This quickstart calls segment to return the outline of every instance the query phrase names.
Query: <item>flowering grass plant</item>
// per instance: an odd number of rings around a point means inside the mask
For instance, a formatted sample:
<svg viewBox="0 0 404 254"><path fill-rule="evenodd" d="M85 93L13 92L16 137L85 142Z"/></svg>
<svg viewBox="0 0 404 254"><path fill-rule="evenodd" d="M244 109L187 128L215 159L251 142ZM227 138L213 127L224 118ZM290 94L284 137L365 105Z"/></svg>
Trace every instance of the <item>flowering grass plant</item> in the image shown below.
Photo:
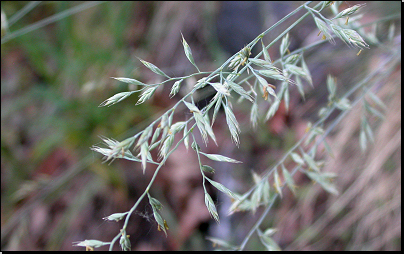
<svg viewBox="0 0 404 254"><path fill-rule="evenodd" d="M230 163L242 163L236 158L231 158L218 154L207 153L197 141L196 135L201 135L204 145L212 141L217 144L217 138L212 127L215 123L220 109L223 109L228 129L232 140L238 148L242 143L239 136L241 130L240 125L234 113L235 101L247 100L250 104L250 119L252 127L256 126L261 117L258 109L265 104L269 106L265 114L265 120L271 119L279 108L281 101L288 109L290 102L290 89L296 88L304 99L304 84L313 85L310 69L305 60L303 52L327 41L334 45L339 38L348 46L359 48L357 55L370 47L364 39L372 38L373 34L366 33L359 27L357 12L364 9L360 3L338 12L339 2L324 1L310 8L311 2L305 3L289 14L258 36L214 71L208 72L201 71L194 59L191 49L183 35L182 42L186 57L195 68L196 72L187 76L179 77L171 77L158 67L144 60L139 59L149 70L165 79L158 84L147 84L135 79L119 77L113 77L118 81L135 85L137 90L118 93L102 102L100 106L112 106L135 93L141 93L136 105L146 103L154 94L159 87L172 84L169 96L171 98L178 93L184 81L192 77L198 78L190 92L185 95L171 108L148 125L145 129L122 141L101 137L106 146L93 146L91 149L103 155L105 161L111 162L118 158L139 162L144 174L150 164L158 165L149 183L129 212L110 214L103 219L111 221L124 221L122 228L110 242L101 242L97 240L85 240L74 244L91 250L104 245L109 245L110 251L118 240L122 250L131 250L127 228L129 219L136 210L143 199L147 199L152 209L154 219L157 223L157 230L169 234L169 227L160 212L163 208L163 204L151 195L150 190L160 170L164 170L165 162L181 143L198 158L206 208L214 220L221 221L214 201L205 186L210 185L233 200L229 213L244 211L255 212L259 206L266 207L259 218L241 243L234 245L215 238L208 238L223 249L236 250L244 250L252 235L256 233L264 246L269 250L280 250L279 246L272 238L276 228L259 229L263 220L272 207L276 198L282 198L283 188L287 187L295 194L297 190L293 178L294 174L299 171L305 174L331 194L338 195L339 191L333 182L335 174L321 171L324 164L324 156L332 154L332 149L324 139L351 108L362 103L365 111L379 118L383 118L384 103L372 92L372 87L385 77L400 60L394 54L386 61L381 64L378 70L367 75L342 96L337 93L338 88L337 79L329 74L326 84L328 92L328 104L319 110L317 122L308 123L305 136L288 150L278 162L270 167L261 175L254 175L255 185L244 193L237 193L210 178L206 173L214 173L215 169L202 163L201 156L211 160ZM290 52L289 47L292 39L288 32L306 17L311 17L320 32L318 42ZM300 11L305 11L295 22L269 43L264 41L264 36L280 24ZM364 151L373 139L373 133L365 114L362 119L360 135L360 146ZM206 106L198 108L194 94L205 86L211 86L216 93ZM281 39L279 59L272 59L267 50ZM187 119L174 122L174 115L185 110L193 115ZM326 125L325 122L333 112L338 112L339 116ZM321 12L329 7L333 17L327 18ZM291 170L285 166L285 160L292 160L295 165ZM326 154L321 156L318 150L320 145L326 148ZM258 55L252 56L253 47L260 47ZM154 159L151 153L154 149L158 151L158 157ZM175 136L181 137L179 141L175 142Z"/></svg>

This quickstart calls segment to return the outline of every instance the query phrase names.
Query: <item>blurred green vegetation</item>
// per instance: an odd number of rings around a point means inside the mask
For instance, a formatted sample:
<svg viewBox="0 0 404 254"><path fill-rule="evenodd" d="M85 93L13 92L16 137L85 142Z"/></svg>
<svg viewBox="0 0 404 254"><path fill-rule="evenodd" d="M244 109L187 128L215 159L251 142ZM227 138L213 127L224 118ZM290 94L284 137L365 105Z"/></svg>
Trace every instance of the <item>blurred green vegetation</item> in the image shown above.
<svg viewBox="0 0 404 254"><path fill-rule="evenodd" d="M127 90L127 86L110 79L112 75L133 76L132 70L137 66L129 52L125 25L133 17L139 3L129 2L116 3L106 2L86 11L60 20L46 27L18 37L2 45L2 64L8 61L11 53L16 54L18 61L11 63L18 73L13 73L11 69L4 67L2 81L2 149L7 150L24 141L21 132L28 131L37 132L32 136L28 134L33 151L28 157L8 158L14 167L30 172L42 158L56 146L66 146L80 154L87 152L89 147L100 140L97 135L108 135L116 137L131 129L135 128L136 124L150 116L151 110L147 104L136 107L120 107L98 108L99 103L113 94ZM16 26L23 27L33 22L41 16L50 16L78 4L71 2L48 2L38 6L36 10L24 17ZM21 3L6 2L1 4L3 10L8 13L20 7ZM17 127L13 123L13 119L26 110L25 117ZM136 101L136 95L122 103L129 105ZM26 124L30 124L30 130L25 130Z"/></svg>
<svg viewBox="0 0 404 254"><path fill-rule="evenodd" d="M16 194L26 180L38 180L43 174L53 178L67 175L69 171L74 171L74 175L91 168L96 174L100 174L106 181L101 183L104 187L114 181L123 182L122 175L118 179L113 180L118 174L113 170L114 166L99 164L99 156L90 151L91 146L100 142L100 135L118 138L138 130L138 124L152 116L156 110L149 103L133 107L137 99L135 95L122 102L121 107L97 107L102 101L120 91L127 91L127 85L109 78L119 76L138 78L133 74L139 63L135 61L132 53L136 47L144 43L143 37L133 38L127 25L136 23L136 19L149 4L137 2L104 2L78 13L61 19L44 27L17 37L3 44L1 48L2 74L1 148L2 178L2 226L13 216L16 201L26 203L29 198L41 188L33 185L16 198ZM11 27L13 32L46 18L79 5L77 2L45 2L39 5ZM6 2L1 3L2 12L11 15L27 5L27 2ZM71 176L54 188L53 203L63 192L56 193L57 188L67 189L70 184ZM65 227L78 215L66 213ZM53 161L51 157L57 157L56 151L60 151L62 158ZM97 177L89 181L100 183ZM54 249L45 244L44 249ZM80 207L75 206L76 211L81 211ZM92 196L84 195L89 201ZM45 196L39 199L41 203Z"/></svg>

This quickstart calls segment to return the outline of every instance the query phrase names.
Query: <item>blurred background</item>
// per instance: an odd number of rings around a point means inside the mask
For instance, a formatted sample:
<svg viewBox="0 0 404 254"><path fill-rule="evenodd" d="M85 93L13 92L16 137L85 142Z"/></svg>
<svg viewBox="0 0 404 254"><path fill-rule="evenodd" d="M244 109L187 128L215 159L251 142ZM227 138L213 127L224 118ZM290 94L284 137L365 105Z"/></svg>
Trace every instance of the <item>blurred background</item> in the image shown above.
<svg viewBox="0 0 404 254"><path fill-rule="evenodd" d="M150 165L143 176L140 163L118 160L110 164L102 162L102 156L90 150L91 146L101 144L101 136L122 140L140 131L169 108L197 82L188 78L177 96L169 99L170 83L159 89L148 102L135 106L139 95L133 95L112 107L97 107L113 94L135 89L110 77L134 78L150 85L164 80L143 66L137 57L152 63L172 77L194 73L195 69L186 58L181 41L181 31L191 48L196 62L201 71L212 71L259 34L299 6L302 2L74 2L28 2L2 1L1 88L1 250L85 250L71 244L88 238L109 242L119 233L122 222L111 222L101 219L113 213L128 211L143 192L155 169ZM366 152L361 152L358 139L362 112L360 107L355 107L327 138L334 156L326 159L324 170L338 174L335 184L340 192L340 196L332 196L304 175L297 172L294 178L298 187L296 197L286 188L281 202L277 201L263 224L263 229L273 227L278 229L273 238L283 250L401 250L401 61L375 92L386 105L385 119L369 118L376 139ZM208 153L218 153L244 162L236 165L207 161L217 172L210 178L241 194L253 185L252 171L259 174L278 161L289 148L302 137L308 121L316 122L318 109L327 103L326 77L330 73L338 78L337 94L342 95L401 47L401 2L369 2L361 11L363 24L379 20L376 33L379 44L370 42L370 49L356 56L358 50L348 47L338 39L336 45L325 43L303 53L313 78L314 87L305 86L305 101L301 98L295 87L291 87L291 105L287 111L282 103L277 114L268 122L261 121L254 131L249 122L249 102L233 103L236 116L241 125L240 148L232 143L224 117L219 117L214 127L219 146L211 142L201 148ZM221 220L220 224L215 223L205 208L201 177L195 155L181 144L164 166L151 190L151 195L161 201L164 206L162 213L169 226L168 237L158 230L150 206L144 200L131 218L127 231L133 250L212 250L212 244L206 240L207 236L217 237L236 245L240 243L261 213L262 207L254 214L241 212L227 217L230 200L213 188L208 189L216 203ZM290 32L291 51L320 40L313 19L307 18ZM269 43L295 21L293 17L264 37L264 43ZM264 250L257 236L253 236L246 247L251 250ZM272 60L279 57L279 42L269 49ZM176 113L175 120L180 121L187 117L185 111ZM342 2L340 10L361 2ZM390 24L395 24L394 36L388 40ZM201 97L200 104L209 100Z"/></svg>

